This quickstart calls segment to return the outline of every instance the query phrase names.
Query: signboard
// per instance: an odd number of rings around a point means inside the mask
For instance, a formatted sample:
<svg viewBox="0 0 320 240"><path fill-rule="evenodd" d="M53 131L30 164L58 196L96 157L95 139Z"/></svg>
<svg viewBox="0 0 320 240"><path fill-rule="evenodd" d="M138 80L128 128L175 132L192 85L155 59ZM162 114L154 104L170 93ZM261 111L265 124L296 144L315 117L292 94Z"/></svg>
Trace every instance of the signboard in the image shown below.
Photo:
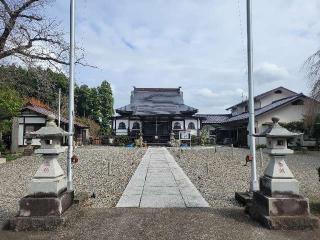
<svg viewBox="0 0 320 240"><path fill-rule="evenodd" d="M180 131L179 134L179 140L191 140L191 132L189 131Z"/></svg>
<svg viewBox="0 0 320 240"><path fill-rule="evenodd" d="M181 144L183 140L184 141L188 141L190 142L189 145L191 148L191 132L189 131L179 131L179 139Z"/></svg>

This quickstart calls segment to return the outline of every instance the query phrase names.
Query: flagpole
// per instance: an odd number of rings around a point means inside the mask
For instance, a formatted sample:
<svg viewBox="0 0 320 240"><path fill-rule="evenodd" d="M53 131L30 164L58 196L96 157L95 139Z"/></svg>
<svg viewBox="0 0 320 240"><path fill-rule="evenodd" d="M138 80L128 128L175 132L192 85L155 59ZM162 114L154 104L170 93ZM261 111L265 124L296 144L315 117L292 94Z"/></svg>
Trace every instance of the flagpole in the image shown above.
<svg viewBox="0 0 320 240"><path fill-rule="evenodd" d="M254 133L255 135L255 125L254 102L254 89L252 75L252 68L253 64L252 53L252 29L251 27L252 23L252 19L251 8L252 10L251 0L247 0L247 43L248 77L248 87L249 97L248 101L249 109L249 135L250 153L252 157L251 170L251 178L250 191L258 191L259 189L259 185L257 177L256 160L256 147Z"/></svg>
<svg viewBox="0 0 320 240"><path fill-rule="evenodd" d="M75 0L70 0L70 43L69 74L69 118L68 131L69 135L68 140L68 144L67 167L67 190L69 191L73 191L72 172L72 166L71 159L73 155L73 145L74 123L74 69L75 59L74 61L75 53Z"/></svg>

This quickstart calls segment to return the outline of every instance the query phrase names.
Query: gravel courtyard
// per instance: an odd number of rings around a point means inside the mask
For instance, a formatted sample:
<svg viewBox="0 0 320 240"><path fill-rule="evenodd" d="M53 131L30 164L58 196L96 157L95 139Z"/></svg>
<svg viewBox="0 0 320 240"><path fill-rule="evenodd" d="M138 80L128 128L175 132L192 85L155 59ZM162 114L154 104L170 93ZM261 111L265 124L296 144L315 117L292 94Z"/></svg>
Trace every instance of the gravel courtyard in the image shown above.
<svg viewBox="0 0 320 240"><path fill-rule="evenodd" d="M74 167L75 184L77 191L90 193L95 192L96 198L90 200L92 205L82 208L65 226L61 226L54 232L16 232L0 231L0 239L53 239L167 239L222 239L226 240L243 239L253 240L258 239L271 239L284 240L288 239L301 240L307 239L318 240L320 235L320 230L292 231L271 231L264 228L244 214L244 210L234 200L234 191L246 191L249 185L250 165L244 167L244 159L249 150L236 148L232 151L230 147L217 147L217 151L211 147L197 147L181 150L174 148L168 148L178 163L211 206L203 209L171 208L164 209L114 208L117 202L145 152L145 149L132 148L98 147L90 147L76 148L76 154L80 157L80 161ZM16 212L18 200L25 195L27 184L37 169L41 161L39 157L31 156L22 158L12 162L0 165L0 179L1 183L0 202L0 225L7 218ZM300 189L302 194L310 198L312 203L319 202L319 185L317 169L320 165L320 152L311 152L306 154L297 153L288 157L287 163L294 175L300 182ZM258 150L258 161L259 173L262 173L268 161L268 157L265 153L261 162ZM61 166L65 167L65 155L60 158ZM111 172L108 176L108 162L111 162Z"/></svg>
<svg viewBox="0 0 320 240"><path fill-rule="evenodd" d="M74 165L74 184L78 192L86 192L90 194L95 193L96 198L90 200L92 207L97 208L105 207L107 208L115 206L145 152L145 149L131 148L124 148L100 146L88 146L76 148L75 153L80 159L78 163ZM0 193L0 226L10 216L14 216L18 208L18 202L20 198L26 195L28 184L40 165L41 161L41 157L35 155L30 157L23 157L14 161L5 163L0 165L0 180L1 184ZM58 158L61 166L66 173L66 152ZM110 163L110 175L108 175L108 163Z"/></svg>
<svg viewBox="0 0 320 240"><path fill-rule="evenodd" d="M181 151L175 147L170 149L177 162L182 168L204 197L213 208L221 208L239 206L234 199L234 195L236 191L247 191L249 187L250 173L250 163L245 167L245 156L249 154L249 150L240 148L234 148L232 153L231 147L221 147L219 146L215 148L211 147L197 147L190 149L185 149ZM309 152L307 153L297 153L289 155L286 162L296 178L300 183L300 190L301 194L309 198L311 202L320 202L320 184L318 177L317 169L320 165L320 152ZM262 175L267 165L269 159L268 155L263 153L263 159L261 162L260 151L257 151L257 164L259 175Z"/></svg>

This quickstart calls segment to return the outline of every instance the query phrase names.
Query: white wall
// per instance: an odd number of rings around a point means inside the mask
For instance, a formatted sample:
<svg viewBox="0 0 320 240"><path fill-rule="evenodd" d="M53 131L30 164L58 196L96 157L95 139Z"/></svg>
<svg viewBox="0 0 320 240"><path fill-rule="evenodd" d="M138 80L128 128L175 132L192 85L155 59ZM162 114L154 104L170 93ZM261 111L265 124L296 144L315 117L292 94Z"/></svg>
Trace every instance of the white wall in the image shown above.
<svg viewBox="0 0 320 240"><path fill-rule="evenodd" d="M174 124L177 122L179 122L181 126L181 130L183 130L184 126L183 121L172 121L172 129L174 129ZM178 130L177 128L176 130Z"/></svg>
<svg viewBox="0 0 320 240"><path fill-rule="evenodd" d="M257 127L257 132L260 133L267 128L262 124L272 123L272 122L271 118L275 116L276 116L280 118L280 122L286 123L294 121L300 121L303 119L303 115L305 112L304 105L292 105L290 104L279 109L266 113L261 116L256 117ZM266 144L266 140L263 136L263 138L257 138L256 141L257 144Z"/></svg>
<svg viewBox="0 0 320 240"><path fill-rule="evenodd" d="M140 130L142 128L142 124L141 121L137 120L130 120L130 127L129 125L130 131L133 127L133 125L136 121L137 122L140 124Z"/></svg>
<svg viewBox="0 0 320 240"><path fill-rule="evenodd" d="M261 107L263 107L270 104L274 101L291 96L293 95L292 93L282 90L282 93L277 93L279 94L273 93L271 94L266 96L261 99L260 98Z"/></svg>
<svg viewBox="0 0 320 240"><path fill-rule="evenodd" d="M24 126L23 124L19 124L18 137L18 143L19 147L21 145L23 145L24 141L23 143L24 133Z"/></svg>
<svg viewBox="0 0 320 240"><path fill-rule="evenodd" d="M198 119L186 119L185 122L186 129L191 131L191 135L197 135L197 131L199 126L198 127L197 120ZM191 122L193 122L195 127L195 129L188 129L188 124Z"/></svg>
<svg viewBox="0 0 320 240"><path fill-rule="evenodd" d="M128 133L128 121L129 123L128 119L115 119L115 125L116 131L116 135L127 135ZM126 129L118 129L119 125L120 122L124 122L126 126Z"/></svg>

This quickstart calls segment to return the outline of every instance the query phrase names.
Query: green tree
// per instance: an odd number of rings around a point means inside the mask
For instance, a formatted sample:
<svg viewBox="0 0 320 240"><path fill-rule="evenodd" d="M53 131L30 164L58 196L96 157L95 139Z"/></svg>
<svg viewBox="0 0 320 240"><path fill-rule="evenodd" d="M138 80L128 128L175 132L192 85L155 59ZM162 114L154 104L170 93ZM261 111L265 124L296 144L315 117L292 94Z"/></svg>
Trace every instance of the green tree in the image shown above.
<svg viewBox="0 0 320 240"><path fill-rule="evenodd" d="M61 88L62 92L62 97L66 97L68 94L68 78L64 74L55 72L49 69L35 68L30 68L28 69L13 65L9 66L0 66L0 84L16 90L22 98L34 97L42 101L50 106L55 109L57 109L57 105L58 89Z"/></svg>
<svg viewBox="0 0 320 240"><path fill-rule="evenodd" d="M108 82L104 80L98 88L99 100L100 104L101 120L102 134L106 134L110 133L111 129L111 117L113 116L114 112L113 106L114 102L111 86Z"/></svg>
<svg viewBox="0 0 320 240"><path fill-rule="evenodd" d="M11 125L11 119L16 116L20 113L23 102L22 100L16 91L0 85L0 151L3 150L2 134L7 132L10 131Z"/></svg>

